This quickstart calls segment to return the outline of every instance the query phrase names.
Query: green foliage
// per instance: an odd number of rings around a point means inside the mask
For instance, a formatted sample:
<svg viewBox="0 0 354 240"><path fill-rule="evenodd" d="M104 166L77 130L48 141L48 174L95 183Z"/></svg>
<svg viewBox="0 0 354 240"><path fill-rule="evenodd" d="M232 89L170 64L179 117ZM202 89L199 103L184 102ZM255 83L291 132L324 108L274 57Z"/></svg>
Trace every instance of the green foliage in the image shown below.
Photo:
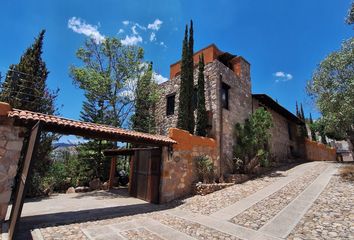
<svg viewBox="0 0 354 240"><path fill-rule="evenodd" d="M351 25L352 24L354 23L354 0L351 4L351 6L348 11L348 14L346 20L347 24Z"/></svg>
<svg viewBox="0 0 354 240"><path fill-rule="evenodd" d="M310 112L309 125L310 128L312 141L316 141L316 131L312 117L311 113Z"/></svg>
<svg viewBox="0 0 354 240"><path fill-rule="evenodd" d="M198 75L198 79L197 100L197 116L196 131L196 135L201 136L206 136L207 133L208 119L205 103L205 89L204 68L204 57L202 54L199 58L198 70L199 70Z"/></svg>
<svg viewBox="0 0 354 240"><path fill-rule="evenodd" d="M177 123L177 127L188 131L193 134L195 125L194 116L194 111L192 102L194 87L194 78L193 73L194 69L193 54L193 47L194 43L193 36L193 23L191 20L191 25L189 31L189 41L188 38L188 25L186 26L184 38L182 46L181 72L181 80L179 98L178 118Z"/></svg>
<svg viewBox="0 0 354 240"><path fill-rule="evenodd" d="M8 102L12 107L47 114L53 114L57 112L57 110L54 103L57 96L58 90L54 92L49 90L46 85L46 80L49 73L41 56L42 52L45 30L42 30L31 46L22 55L18 64L12 64L7 74L0 93L0 101ZM40 195L39 186L51 163L51 160L49 154L52 150L52 141L58 138L56 135L49 133L41 133L39 146L35 156L36 162L35 160L33 171L33 177L30 178L30 182L28 196L33 196ZM19 170L22 169L24 153L23 151L19 164ZM28 142L28 135L24 142L25 146ZM19 175L15 178L18 179Z"/></svg>
<svg viewBox="0 0 354 240"><path fill-rule="evenodd" d="M200 181L204 183L208 183L212 181L214 177L214 167L213 162L210 157L203 155L204 156L200 156L195 159L196 165L196 169L199 182Z"/></svg>
<svg viewBox="0 0 354 240"><path fill-rule="evenodd" d="M234 150L234 165L232 170L240 172L245 173L249 171L249 164L252 160L256 158L261 161L263 165L269 165L268 156L269 148L268 143L271 136L270 130L273 126L272 117L270 113L263 108L258 108L244 124L242 125L238 123L235 126L235 134L236 142ZM242 161L242 165L240 164L240 160Z"/></svg>
<svg viewBox="0 0 354 240"><path fill-rule="evenodd" d="M56 150L52 157L55 161L51 165L43 181L41 186L42 190L49 189L55 192L64 192L70 187L75 187L84 185L88 185L88 183L91 179L88 175L86 171L88 170L86 165L79 161L78 156L76 152L72 153L70 150L66 149L59 150L61 151Z"/></svg>
<svg viewBox="0 0 354 240"><path fill-rule="evenodd" d="M146 72L138 79L135 94L135 112L131 119L132 123L132 129L142 132L150 133L154 133L156 130L154 110L158 98L157 83L153 81L153 76L152 63L150 63Z"/></svg>
<svg viewBox="0 0 354 240"><path fill-rule="evenodd" d="M143 76L144 71L143 56L143 49L135 46L125 46L116 38L107 38L101 43L96 43L93 39L88 39L83 47L78 50L76 54L78 59L82 61L83 65L79 67L71 66L70 72L75 84L84 91L86 99L83 104L83 108L80 115L83 121L109 125L117 127L121 127L125 125L130 118L131 113L134 106L134 96L136 80ZM78 148L79 153L78 159L88 180L97 177L105 181L108 177L110 164L110 159L103 156L102 150L116 146L116 143L98 140L92 140L82 144ZM152 74L150 68L150 73L146 73L144 77L148 78Z"/></svg>
<svg viewBox="0 0 354 240"><path fill-rule="evenodd" d="M308 93L313 99L322 115L322 117L320 121L323 126L324 134L332 138L341 139L350 138L353 144L354 136L354 132L353 128L354 124L354 38L351 38L343 43L341 49L328 55L320 64L312 76L312 80L308 82L307 89Z"/></svg>

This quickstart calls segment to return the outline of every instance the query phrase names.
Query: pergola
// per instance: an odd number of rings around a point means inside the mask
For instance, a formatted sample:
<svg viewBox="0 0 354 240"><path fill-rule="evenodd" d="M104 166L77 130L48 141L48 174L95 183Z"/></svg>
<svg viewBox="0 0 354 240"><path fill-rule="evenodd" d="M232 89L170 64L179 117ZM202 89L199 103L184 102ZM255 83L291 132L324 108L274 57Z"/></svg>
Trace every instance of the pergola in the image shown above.
<svg viewBox="0 0 354 240"><path fill-rule="evenodd" d="M15 195L9 221L9 229L8 233L9 239L13 239L21 214L24 202L24 198L28 187L28 179L31 175L34 160L33 157L38 147L39 138L41 131L53 132L61 134L81 136L87 138L134 143L140 146L156 146L160 147L165 146L170 146L176 143L175 141L165 136L143 133L114 127L105 125L91 123L68 119L61 117L23 110L17 109L13 109L7 104L7 110L5 116L9 119L13 119L15 125L25 127L30 130L30 137L25 151L25 155L23 167L18 183L16 184ZM129 155L134 150L107 150L104 155L116 156L120 154L125 155ZM1 103L1 105L6 105L6 103ZM112 176L112 167L110 176Z"/></svg>

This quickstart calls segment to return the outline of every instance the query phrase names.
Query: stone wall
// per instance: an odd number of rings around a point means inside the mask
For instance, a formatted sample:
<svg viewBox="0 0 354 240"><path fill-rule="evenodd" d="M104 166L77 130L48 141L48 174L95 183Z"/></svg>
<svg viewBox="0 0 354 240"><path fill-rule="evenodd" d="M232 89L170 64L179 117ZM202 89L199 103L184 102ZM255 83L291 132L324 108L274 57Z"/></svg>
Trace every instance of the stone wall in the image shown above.
<svg viewBox="0 0 354 240"><path fill-rule="evenodd" d="M307 160L312 161L335 161L336 159L336 149L334 148L329 147L323 144L318 142L312 141L306 139L305 141L305 145L306 153Z"/></svg>
<svg viewBox="0 0 354 240"><path fill-rule="evenodd" d="M206 108L209 112L211 127L208 136L214 138L217 143L218 158L216 164L217 174L220 176L228 172L227 162L232 159L233 148L234 144L234 125L238 122L243 123L246 118L251 114L252 108L251 82L250 77L250 66L248 62L241 57L236 57L234 61L234 67L230 68L226 66L218 60L206 64L204 73L205 77L205 86ZM167 130L176 126L177 122L179 98L180 75L168 81L163 83L159 86L160 96L156 110L157 133L167 135ZM222 109L220 103L220 92L222 83L226 84L230 87L229 92L229 109ZM166 108L167 96L175 93L175 110L173 115L166 116ZM194 70L194 85L197 86L198 69Z"/></svg>
<svg viewBox="0 0 354 240"><path fill-rule="evenodd" d="M13 122L11 120L0 117L0 222L4 220L6 216L7 210L11 195L15 176L16 176L17 172L17 168L23 143L24 129L20 127L13 126Z"/></svg>
<svg viewBox="0 0 354 240"><path fill-rule="evenodd" d="M300 149L297 140L300 136L299 137L298 129L296 123L290 121L283 116L268 107L264 107L271 113L272 117L274 126L271 130L271 136L270 143L271 153L275 158L277 162L287 162L291 160L295 156L300 154ZM255 110L262 106L257 99L253 99L253 109ZM292 138L290 139L288 128L288 124L290 124ZM290 151L291 147L293 150L293 152Z"/></svg>
<svg viewBox="0 0 354 240"><path fill-rule="evenodd" d="M160 184L160 203L167 202L184 196L191 193L193 190L193 183L197 182L196 173L195 158L199 156L208 155L216 165L217 153L216 142L214 139L210 138L195 136L190 134L186 131L174 128L169 129L169 137L177 142L168 154L163 154Z"/></svg>

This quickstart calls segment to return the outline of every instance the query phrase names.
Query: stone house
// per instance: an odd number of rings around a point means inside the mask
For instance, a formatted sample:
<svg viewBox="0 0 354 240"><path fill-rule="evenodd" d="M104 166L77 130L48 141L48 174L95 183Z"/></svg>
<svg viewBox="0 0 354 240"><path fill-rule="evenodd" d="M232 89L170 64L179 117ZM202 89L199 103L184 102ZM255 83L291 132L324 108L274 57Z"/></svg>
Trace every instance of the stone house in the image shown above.
<svg viewBox="0 0 354 240"><path fill-rule="evenodd" d="M203 54L205 62L205 88L206 106L208 113L208 121L209 125L208 136L215 139L217 148L217 161L215 161L215 167L218 175L221 176L228 172L228 162L232 159L233 151L233 147L235 143L234 136L234 127L236 123L243 123L252 113L257 107L263 107L270 111L273 117L274 127L272 130L271 149L271 153L278 162L285 161L301 155L301 143L299 139L298 129L297 125L304 123L294 115L268 96L264 94L252 94L251 88L250 64L245 58L221 51L213 44L194 53L194 62L195 66L194 75L195 93L196 91L198 70L197 66L199 59L199 55ZM156 113L157 133L167 135L169 128L176 127L178 112L178 107L180 80L180 61L170 65L170 79L159 85L160 95L156 109Z"/></svg>

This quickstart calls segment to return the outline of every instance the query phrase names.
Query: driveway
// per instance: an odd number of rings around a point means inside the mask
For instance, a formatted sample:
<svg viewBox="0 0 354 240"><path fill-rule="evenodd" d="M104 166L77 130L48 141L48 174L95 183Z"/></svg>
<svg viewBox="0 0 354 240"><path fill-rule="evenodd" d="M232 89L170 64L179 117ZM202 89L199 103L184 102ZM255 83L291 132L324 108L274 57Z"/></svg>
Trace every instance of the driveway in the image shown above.
<svg viewBox="0 0 354 240"><path fill-rule="evenodd" d="M321 239L354 239L354 183L342 181L336 173L340 165L334 163L312 162L299 165L288 170L274 172L267 176L232 186L205 196L196 196L164 205L152 205L139 200L125 197L127 205L113 205L123 200L116 199L99 192L93 193L100 196L89 196L78 198L81 204L73 205L67 195L55 197L46 201L25 204L24 211L25 216L21 222L21 227L24 234L28 234L31 228L33 239L169 239ZM63 209L48 212L55 205L61 205L70 210L56 215L54 211L62 211ZM103 206L95 210L85 206L85 202L89 205ZM30 235L21 235L25 237Z"/></svg>

